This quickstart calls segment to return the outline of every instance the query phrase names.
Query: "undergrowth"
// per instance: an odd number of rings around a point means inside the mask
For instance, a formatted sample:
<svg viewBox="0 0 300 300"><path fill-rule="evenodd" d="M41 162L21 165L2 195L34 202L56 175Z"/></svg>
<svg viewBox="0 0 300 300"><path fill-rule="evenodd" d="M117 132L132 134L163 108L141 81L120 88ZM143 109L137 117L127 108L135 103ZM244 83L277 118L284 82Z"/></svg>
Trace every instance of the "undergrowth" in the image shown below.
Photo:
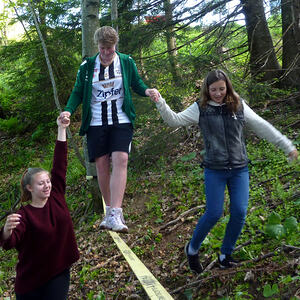
<svg viewBox="0 0 300 300"><path fill-rule="evenodd" d="M204 241L200 253L201 263L208 270L196 278L189 272L183 250L184 245L190 238L199 217L205 210L204 181L202 165L203 146L197 127L174 129L168 128L161 120L152 103L142 99L136 107L138 112L132 152L130 156L127 187L124 202L124 212L131 234L122 237L131 248L175 299L298 299L300 279L299 272L299 217L300 207L299 180L300 168L299 163L288 164L284 153L265 141L258 139L252 132L247 132L247 148L250 161L250 196L248 213L245 226L237 244L238 248L235 254L242 262L236 269L223 271L218 269L215 263L229 215L229 199L226 191L224 215ZM67 200L75 224L78 243L81 253L81 260L73 266L70 299L124 299L131 295L136 295L143 299L147 298L145 292L116 248L107 233L97 230L102 216L90 210L92 198L84 169L70 147L67 180ZM3 162L0 168L1 216L8 212L18 196L17 192L19 179L24 169L29 166L41 166L50 170L55 137L54 128L48 142L42 146L29 137L2 138L1 143ZM296 119L294 110L287 107L276 107L271 106L268 111L258 111L299 146L300 140L299 127L289 127ZM15 251L4 252L1 248L0 253L0 298L9 297L13 298L13 281L17 259ZM175 220L174 224L166 225Z"/></svg>

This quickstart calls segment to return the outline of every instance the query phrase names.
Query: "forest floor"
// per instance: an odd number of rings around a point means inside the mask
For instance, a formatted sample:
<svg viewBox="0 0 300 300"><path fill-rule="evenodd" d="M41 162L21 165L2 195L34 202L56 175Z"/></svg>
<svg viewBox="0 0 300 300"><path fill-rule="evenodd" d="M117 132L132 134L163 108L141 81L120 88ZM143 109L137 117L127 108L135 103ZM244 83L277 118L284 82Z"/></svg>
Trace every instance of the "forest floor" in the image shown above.
<svg viewBox="0 0 300 300"><path fill-rule="evenodd" d="M203 173L200 167L202 143L196 127L185 129L166 129L156 116L159 126L155 127L147 122L137 125L132 157L130 158L128 182L123 204L124 213L130 234L120 234L120 236L171 295L175 299L300 299L300 264L299 225L296 238L288 240L284 239L272 241L265 234L263 228L267 218L263 211L290 209L279 200L274 202L271 181L279 181L289 192L286 201L298 203L292 214L299 219L299 166L285 166L286 169L272 173L272 178L261 176L255 172L251 175L252 189L263 193L258 201L250 201L247 221L234 254L242 261L235 268L224 270L220 269L216 259L224 232L228 210L228 196L225 203L224 217L213 233L209 235L199 256L205 271L197 276L189 271L185 254L183 250L186 242L190 239L199 217L204 212L205 200L203 193ZM82 215L78 216L78 212L70 211L75 222L77 240L81 256L71 269L70 299L149 299L143 288L107 231L100 231L99 227L102 217L85 209L90 199L82 192L89 184L84 175L78 181L68 185L67 194L74 200L77 196ZM261 106L255 109L278 128L285 132L289 131L289 137L300 142L299 98L288 111L286 102ZM4 280L6 288L1 299L14 299L13 292L14 272ZM256 160L256 167L261 168L261 164L267 169L276 169L273 161L268 161L264 155ZM257 138L249 132L247 138L255 149L262 147ZM256 155L273 150L262 148ZM79 123L73 125L73 129L78 127ZM257 218L251 217L257 212ZM280 161L283 166L287 162ZM86 217L81 218L85 211Z"/></svg>

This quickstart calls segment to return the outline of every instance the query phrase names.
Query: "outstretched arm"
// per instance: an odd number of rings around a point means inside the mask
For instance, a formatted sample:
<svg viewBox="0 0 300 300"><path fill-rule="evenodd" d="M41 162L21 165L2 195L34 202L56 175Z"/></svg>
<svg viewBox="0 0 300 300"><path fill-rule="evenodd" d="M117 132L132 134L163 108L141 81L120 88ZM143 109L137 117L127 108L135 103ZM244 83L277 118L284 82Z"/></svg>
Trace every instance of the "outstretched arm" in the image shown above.
<svg viewBox="0 0 300 300"><path fill-rule="evenodd" d="M157 103L160 97L161 97L159 91L157 89L153 88L150 89L150 88L146 89L145 92L146 96L148 96L152 99L151 100Z"/></svg>
<svg viewBox="0 0 300 300"><path fill-rule="evenodd" d="M298 159L298 152L296 149L292 151L289 153L289 160L292 161L297 161Z"/></svg>
<svg viewBox="0 0 300 300"><path fill-rule="evenodd" d="M189 126L195 124L197 124L199 120L199 110L198 106L196 102L189 106L188 108L181 112L177 113L173 111L162 97L161 96L157 102L156 101L156 106L163 120L171 127Z"/></svg>
<svg viewBox="0 0 300 300"><path fill-rule="evenodd" d="M244 112L246 123L260 138L263 138L278 147L285 152L286 155L288 155L290 160L297 159L298 155L296 148L293 144L291 140L289 139L267 121L254 112L247 104L243 101Z"/></svg>

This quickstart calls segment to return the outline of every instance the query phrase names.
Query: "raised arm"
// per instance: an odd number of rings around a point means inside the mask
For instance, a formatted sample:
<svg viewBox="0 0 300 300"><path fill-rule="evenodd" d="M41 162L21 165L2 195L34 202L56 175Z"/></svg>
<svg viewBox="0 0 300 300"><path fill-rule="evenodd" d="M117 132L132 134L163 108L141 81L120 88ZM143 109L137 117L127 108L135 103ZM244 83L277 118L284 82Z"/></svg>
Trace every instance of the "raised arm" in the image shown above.
<svg viewBox="0 0 300 300"><path fill-rule="evenodd" d="M57 140L60 141L66 141L66 129L70 124L70 113L68 112L63 112L58 116L57 121L58 129Z"/></svg>

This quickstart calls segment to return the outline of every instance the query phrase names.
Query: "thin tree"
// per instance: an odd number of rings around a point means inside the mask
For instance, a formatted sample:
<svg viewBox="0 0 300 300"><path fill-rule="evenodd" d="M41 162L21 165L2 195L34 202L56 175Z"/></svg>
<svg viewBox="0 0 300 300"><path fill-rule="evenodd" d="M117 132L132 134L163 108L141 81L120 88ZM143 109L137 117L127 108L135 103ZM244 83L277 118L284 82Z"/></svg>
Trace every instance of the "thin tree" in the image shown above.
<svg viewBox="0 0 300 300"><path fill-rule="evenodd" d="M181 80L177 70L176 55L177 57L176 41L173 22L173 7L170 0L164 0L164 7L165 15L166 29L165 33L166 37L168 53L168 55L170 66L171 72L173 79L174 82L177 86L181 84Z"/></svg>

